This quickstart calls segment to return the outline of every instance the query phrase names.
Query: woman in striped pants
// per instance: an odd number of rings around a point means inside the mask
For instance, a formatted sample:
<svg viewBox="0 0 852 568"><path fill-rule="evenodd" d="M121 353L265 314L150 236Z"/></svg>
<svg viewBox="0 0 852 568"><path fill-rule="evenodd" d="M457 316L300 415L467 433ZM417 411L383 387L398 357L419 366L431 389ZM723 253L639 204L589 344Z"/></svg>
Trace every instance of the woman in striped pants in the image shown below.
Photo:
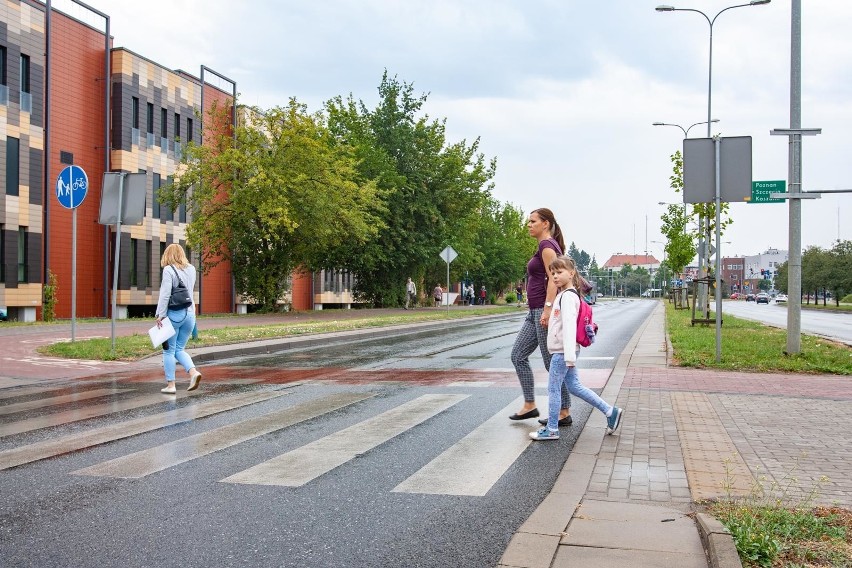
<svg viewBox="0 0 852 568"><path fill-rule="evenodd" d="M549 371L551 356L547 348L547 326L557 289L549 277L546 267L559 255L563 254L565 247L561 230L552 211L546 208L540 208L531 212L527 222L529 234L538 240L537 250L527 265L527 302L529 310L514 344L511 357L521 385L525 403L518 412L510 416L510 420L524 420L538 417L540 413L536 407L534 390L535 383L532 369L529 362L529 356L538 348L541 353L545 367ZM570 397L563 383L562 388L562 406L559 417L559 426L569 426L572 422L570 415Z"/></svg>

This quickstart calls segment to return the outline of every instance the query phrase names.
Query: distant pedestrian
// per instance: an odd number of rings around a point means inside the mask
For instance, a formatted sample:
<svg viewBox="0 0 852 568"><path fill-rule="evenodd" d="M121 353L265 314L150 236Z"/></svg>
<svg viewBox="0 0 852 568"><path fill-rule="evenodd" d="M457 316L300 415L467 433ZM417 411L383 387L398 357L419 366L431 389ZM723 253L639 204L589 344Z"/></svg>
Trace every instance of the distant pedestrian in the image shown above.
<svg viewBox="0 0 852 568"><path fill-rule="evenodd" d="M487 293L486 287L482 285L479 294L479 304L481 305L485 305L486 301Z"/></svg>
<svg viewBox="0 0 852 568"><path fill-rule="evenodd" d="M539 417L539 413L535 401L535 381L528 357L539 348L546 370L550 369L551 355L547 347L547 327L556 293L556 287L550 279L546 268L564 249L564 241L561 230L552 211L546 208L541 208L530 212L527 223L529 235L538 240L537 251L527 264L526 287L526 296L528 312L512 348L511 359L521 385L524 398L524 404L520 411L510 416L510 420L522 420ZM561 388L561 407L559 426L569 426L573 421L570 415L570 397L566 387Z"/></svg>
<svg viewBox="0 0 852 568"><path fill-rule="evenodd" d="M547 328L547 349L553 355L550 363L548 388L549 402L549 411L547 424L538 430L530 433L530 437L535 440L559 440L559 417L561 402L561 390L566 387L570 393L578 397L602 412L607 418L607 433L612 434L619 428L623 413L622 409L609 404L580 382L575 362L581 348L576 342L577 319L579 315L580 297L583 283L577 271L575 261L567 256L559 256L549 264L551 278L558 290Z"/></svg>
<svg viewBox="0 0 852 568"><path fill-rule="evenodd" d="M465 289L465 298L469 306L474 305L475 301L475 297L474 290L472 283L467 285Z"/></svg>
<svg viewBox="0 0 852 568"><path fill-rule="evenodd" d="M156 313L158 327L162 327L162 321L168 318L177 333L168 339L167 348L163 350L164 370L167 386L160 391L167 394L176 394L175 379L176 363L180 363L191 377L187 391L192 391L198 388L202 375L197 369L190 356L184 349L196 322L195 309L192 293L196 280L196 268L188 261L184 249L178 244L174 243L165 248L161 261L163 270ZM190 292L189 305L182 307L170 307L171 290L180 284Z"/></svg>
<svg viewBox="0 0 852 568"><path fill-rule="evenodd" d="M435 308L441 305L443 296L443 291L442 287L438 284L433 290L433 296Z"/></svg>
<svg viewBox="0 0 852 568"><path fill-rule="evenodd" d="M516 289L517 301L519 307L523 301L523 287L520 283L516 287Z"/></svg>
<svg viewBox="0 0 852 568"><path fill-rule="evenodd" d="M407 280L406 289L406 293L404 309L408 309L410 304L416 303L416 295L417 293L415 284L410 277Z"/></svg>

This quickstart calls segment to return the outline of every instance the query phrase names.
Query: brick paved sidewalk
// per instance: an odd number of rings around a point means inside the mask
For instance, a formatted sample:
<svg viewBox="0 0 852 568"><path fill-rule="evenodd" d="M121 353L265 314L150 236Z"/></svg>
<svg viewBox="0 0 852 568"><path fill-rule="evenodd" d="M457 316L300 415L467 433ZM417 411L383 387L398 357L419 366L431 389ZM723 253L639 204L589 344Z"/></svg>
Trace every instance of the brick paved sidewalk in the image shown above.
<svg viewBox="0 0 852 568"><path fill-rule="evenodd" d="M591 416L552 493L514 537L501 562L501 566L572 566L586 558L600 563L626 561L632 566L707 565L700 546L695 545L696 528L675 527L698 501L730 495L747 495L759 486L795 504L812 497L811 503L852 507L852 378L821 375L762 374L669 367L664 307L661 302L621 355L601 397L626 409L619 435L603 436L604 417L595 412ZM670 515L671 529L661 529L660 516ZM569 478L574 485L571 491L560 488ZM609 501L615 508L601 508Z"/></svg>

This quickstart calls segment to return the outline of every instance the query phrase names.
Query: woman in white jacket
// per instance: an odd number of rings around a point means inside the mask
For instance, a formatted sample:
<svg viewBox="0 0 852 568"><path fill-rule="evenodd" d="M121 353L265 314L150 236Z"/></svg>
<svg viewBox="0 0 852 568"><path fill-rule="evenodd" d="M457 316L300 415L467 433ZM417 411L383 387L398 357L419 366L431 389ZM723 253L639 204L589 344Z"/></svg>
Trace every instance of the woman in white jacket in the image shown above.
<svg viewBox="0 0 852 568"><path fill-rule="evenodd" d="M579 315L580 297L576 290L581 287L581 281L576 269L576 263L569 256L559 255L548 266L552 279L558 290L547 328L547 349L553 355L550 363L548 388L549 402L549 414L548 423L540 429L529 434L535 440L559 440L558 424L561 401L561 388L564 383L569 392L590 404L605 414L607 418L607 434L615 433L620 424L623 412L621 408L615 407L602 400L597 394L580 383L575 363L580 348L576 341L577 320Z"/></svg>

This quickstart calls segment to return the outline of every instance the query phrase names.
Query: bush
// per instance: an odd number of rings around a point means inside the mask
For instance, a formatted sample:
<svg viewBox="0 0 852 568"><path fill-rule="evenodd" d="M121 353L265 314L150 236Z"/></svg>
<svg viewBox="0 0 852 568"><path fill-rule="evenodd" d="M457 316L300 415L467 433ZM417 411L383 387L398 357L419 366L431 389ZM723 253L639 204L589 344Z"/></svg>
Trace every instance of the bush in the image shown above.
<svg viewBox="0 0 852 568"><path fill-rule="evenodd" d="M852 294L849 294L841 299L840 302L841 303L852 303Z"/></svg>
<svg viewBox="0 0 852 568"><path fill-rule="evenodd" d="M43 288L43 296L42 313L43 321L48 322L53 322L55 319L55 315L57 302L58 284L56 275L52 271L48 270L48 283Z"/></svg>
<svg viewBox="0 0 852 568"><path fill-rule="evenodd" d="M506 303L508 304L512 304L516 302L517 298L515 294L510 292L510 293L506 294L505 299Z"/></svg>

